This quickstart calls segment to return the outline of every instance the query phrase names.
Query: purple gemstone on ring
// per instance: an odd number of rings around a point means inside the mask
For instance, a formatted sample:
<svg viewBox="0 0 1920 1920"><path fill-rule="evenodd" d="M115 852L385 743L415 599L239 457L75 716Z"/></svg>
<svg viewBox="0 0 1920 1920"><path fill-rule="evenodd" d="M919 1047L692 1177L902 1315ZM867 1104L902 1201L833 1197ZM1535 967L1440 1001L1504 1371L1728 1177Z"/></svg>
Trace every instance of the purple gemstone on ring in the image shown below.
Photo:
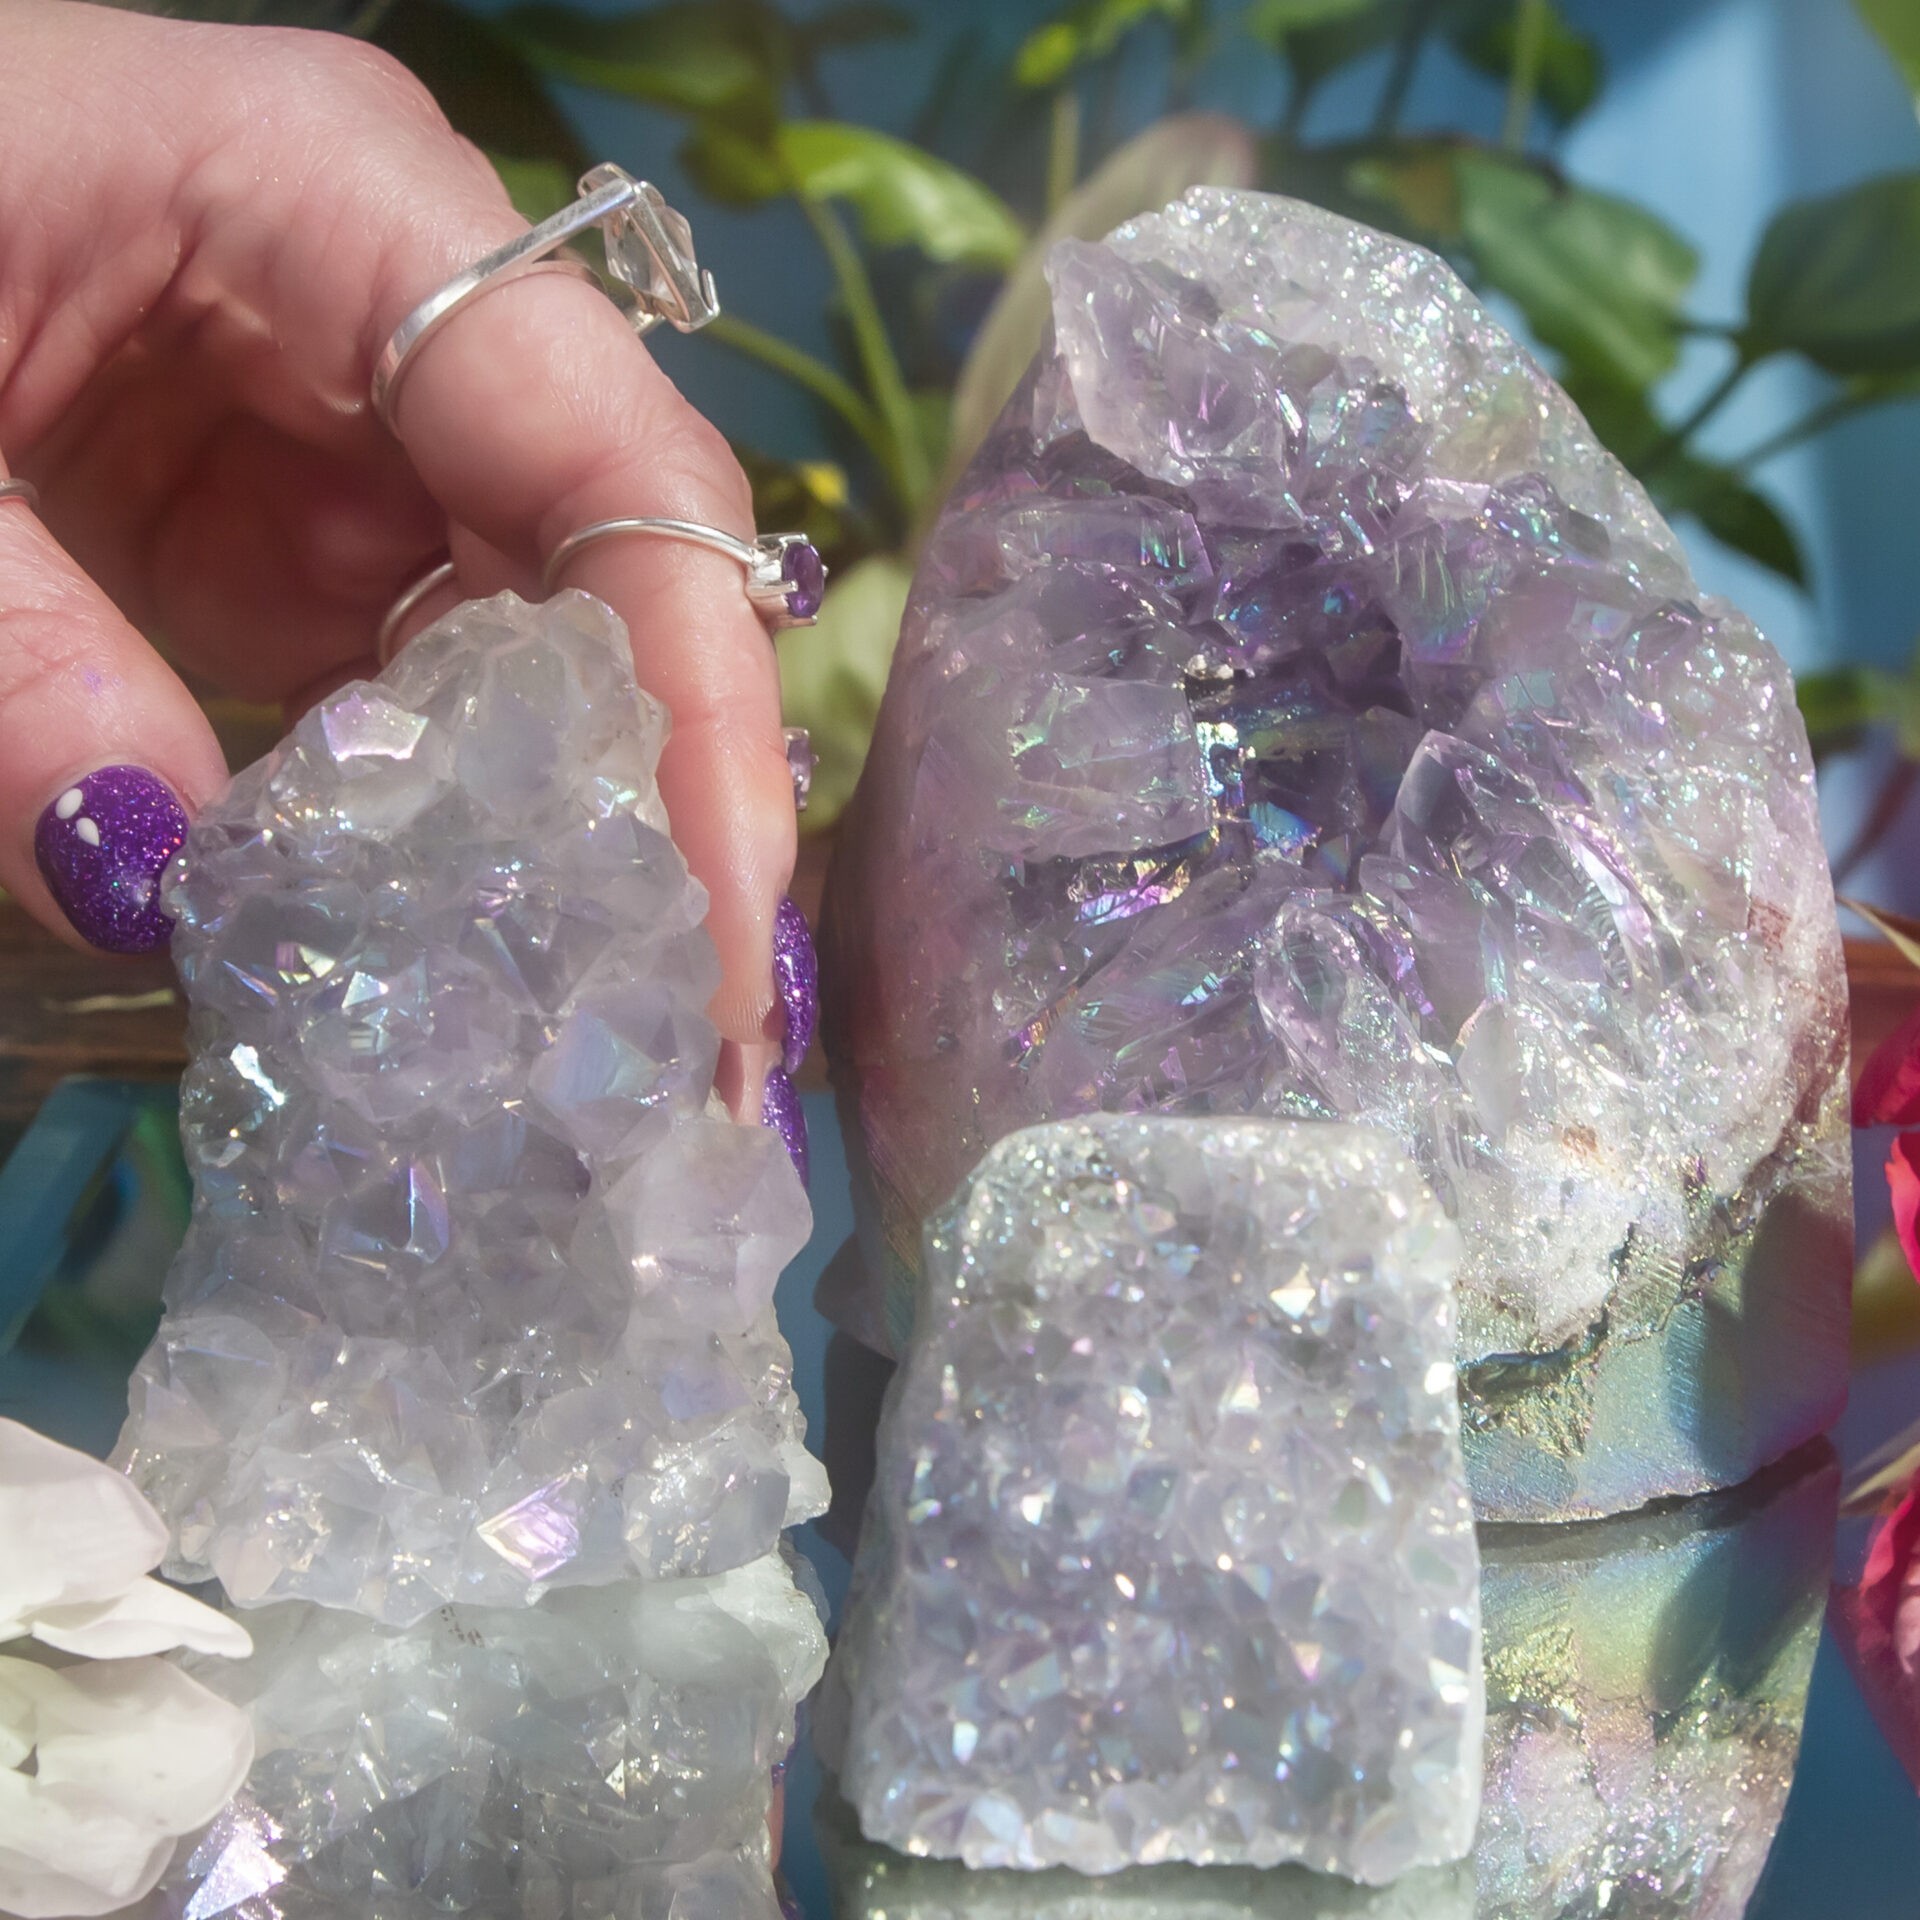
<svg viewBox="0 0 1920 1920"><path fill-rule="evenodd" d="M817 616L823 600L826 572L821 556L811 542L801 541L786 548L782 562L782 578L789 586L786 602L787 611L795 620L808 621Z"/></svg>

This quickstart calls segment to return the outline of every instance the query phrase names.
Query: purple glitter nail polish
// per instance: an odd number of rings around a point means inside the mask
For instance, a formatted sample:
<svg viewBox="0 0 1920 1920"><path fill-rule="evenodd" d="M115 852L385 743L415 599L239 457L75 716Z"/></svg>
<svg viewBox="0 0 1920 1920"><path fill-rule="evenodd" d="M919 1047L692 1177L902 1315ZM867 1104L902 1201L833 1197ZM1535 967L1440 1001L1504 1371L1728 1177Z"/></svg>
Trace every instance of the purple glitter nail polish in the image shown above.
<svg viewBox="0 0 1920 1920"><path fill-rule="evenodd" d="M786 1146L804 1185L809 1182L809 1154L807 1128L800 1097L791 1078L783 1069L776 1067L768 1073L763 1096L762 1123L777 1132Z"/></svg>
<svg viewBox="0 0 1920 1920"><path fill-rule="evenodd" d="M42 877L71 924L90 944L108 951L131 954L164 947L174 924L157 903L160 877L186 836L188 821L176 795L150 771L129 764L97 769L62 790L42 813L35 833L35 854Z"/></svg>
<svg viewBox="0 0 1920 1920"><path fill-rule="evenodd" d="M818 1014L818 967L814 942L803 913L791 897L783 896L777 909L774 936L774 978L786 1017L782 1064L788 1076L797 1073L812 1042Z"/></svg>

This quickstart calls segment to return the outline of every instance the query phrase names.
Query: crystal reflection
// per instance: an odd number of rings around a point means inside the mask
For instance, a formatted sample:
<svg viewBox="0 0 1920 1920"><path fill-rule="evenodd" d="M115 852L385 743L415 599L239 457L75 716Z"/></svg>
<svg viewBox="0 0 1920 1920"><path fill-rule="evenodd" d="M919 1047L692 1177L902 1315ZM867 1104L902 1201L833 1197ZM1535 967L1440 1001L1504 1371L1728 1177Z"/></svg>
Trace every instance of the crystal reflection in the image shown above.
<svg viewBox="0 0 1920 1920"><path fill-rule="evenodd" d="M796 1703L818 1679L826 1648L814 1603L797 1590L781 1554L716 1577L566 1590L531 1608L444 1607L408 1630L298 1601L247 1612L257 1651L249 1661L198 1663L200 1678L251 1709L258 1757L241 1792L204 1832L183 1842L158 1890L120 1920L418 1920L449 1914L506 1920L779 1920L768 1842L773 1772L791 1747Z"/></svg>
<svg viewBox="0 0 1920 1920"><path fill-rule="evenodd" d="M1623 1915L1645 1920L1737 1920L1751 1898L1788 1798L1829 1576L1839 1477L1823 1442L1741 1488L1641 1514L1570 1526L1486 1528L1483 1537L1488 1713L1485 1793L1474 1855L1455 1869L1415 1873L1384 1889L1364 1889L1295 1869L1147 1868L1094 1881L1073 1873L975 1873L950 1862L911 1860L862 1840L845 1806L824 1805L817 1820L834 1890L834 1920L1534 1920Z"/></svg>

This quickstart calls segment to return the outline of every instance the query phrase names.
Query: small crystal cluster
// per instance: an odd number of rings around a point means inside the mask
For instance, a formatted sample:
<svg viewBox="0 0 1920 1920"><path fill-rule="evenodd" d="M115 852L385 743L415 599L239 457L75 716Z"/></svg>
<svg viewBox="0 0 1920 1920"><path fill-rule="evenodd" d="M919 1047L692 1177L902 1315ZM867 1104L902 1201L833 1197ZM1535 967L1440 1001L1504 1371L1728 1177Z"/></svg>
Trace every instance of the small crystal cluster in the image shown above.
<svg viewBox="0 0 1920 1920"><path fill-rule="evenodd" d="M816 1681L826 1653L818 1616L779 1554L712 1578L623 1584L556 1594L535 1608L445 1607L407 1630L299 1602L249 1612L254 1658L201 1677L252 1712L259 1757L245 1787L208 1829L182 1845L157 1891L126 1920L432 1920L453 1913L479 1920L668 1920L779 1920L769 1867L771 1774L792 1743L795 1707Z"/></svg>
<svg viewBox="0 0 1920 1920"><path fill-rule="evenodd" d="M827 1027L862 1185L870 1284L849 1329L896 1355L905 1343L921 1225L995 1139L1032 1122L1095 1111L1264 1114L1374 1124L1401 1136L1464 1234L1459 1357L1475 1500L1495 1518L1599 1514L1742 1478L1831 1421L1844 1390L1848 1317L1844 978L1805 734L1782 661L1738 611L1700 595L1673 534L1560 391L1433 256L1321 210L1270 196L1198 188L1167 211L1050 256L1053 336L947 506L923 558L860 792L835 855L823 932Z"/></svg>
<svg viewBox="0 0 1920 1920"><path fill-rule="evenodd" d="M608 610L577 592L531 608L510 595L464 607L412 643L376 681L341 688L200 817L166 884L175 956L193 1008L181 1117L197 1202L117 1455L170 1523L174 1577L217 1577L239 1605L302 1598L407 1626L446 1602L521 1605L560 1585L720 1573L771 1553L784 1524L822 1509L825 1479L809 1456L771 1301L776 1276L810 1232L805 1194L777 1138L730 1122L710 1093L718 1039L703 1010L717 979L702 893L668 838L654 777L665 717L636 687L625 630Z"/></svg>
<svg viewBox="0 0 1920 1920"><path fill-rule="evenodd" d="M1488 1528L1481 1543L1488 1705L1485 1782L1472 1861L1410 1874L1384 1889L1362 1889L1289 1868L1258 1872L1152 1867L1091 1881L1069 1872L980 1874L862 1842L844 1805L829 1806L821 1822L839 1920L1511 1920L1602 1920L1736 1920L1746 1912L1788 1801L1827 1586L1838 1480L1829 1454L1742 1489L1644 1515L1579 1526Z"/></svg>
<svg viewBox="0 0 1920 1920"><path fill-rule="evenodd" d="M1477 1808L1482 1716L1477 1558L1460 1447L1452 1347L1457 1237L1394 1140L1337 1124L1104 1118L1027 1129L996 1146L929 1234L921 1312L879 1428L879 1467L822 1734L870 1838L977 1866L1068 1867L1098 1874L1140 1861L1308 1865L1374 1883L1466 1852Z"/></svg>

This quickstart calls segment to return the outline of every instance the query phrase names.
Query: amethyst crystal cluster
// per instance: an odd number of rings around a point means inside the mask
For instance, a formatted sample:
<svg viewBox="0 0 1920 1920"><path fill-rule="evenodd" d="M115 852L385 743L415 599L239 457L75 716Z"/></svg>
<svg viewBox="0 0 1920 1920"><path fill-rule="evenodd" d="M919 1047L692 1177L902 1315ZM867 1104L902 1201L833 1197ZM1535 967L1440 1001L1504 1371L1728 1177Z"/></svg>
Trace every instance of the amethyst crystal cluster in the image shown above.
<svg viewBox="0 0 1920 1920"><path fill-rule="evenodd" d="M1845 988L1805 735L1781 660L1741 614L1697 590L1675 537L1567 399L1436 258L1287 199L1205 189L1095 245L1064 244L1050 260L1054 333L949 504L927 550L827 905L828 1027L863 1190L866 1283L831 1304L843 1323L883 1350L903 1349L923 1225L996 1139L1035 1120L1100 1111L1343 1119L1398 1134L1463 1232L1458 1351L1468 1462L1482 1512L1515 1519L1598 1513L1740 1478L1831 1419L1844 1386L1846 1326Z"/></svg>
<svg viewBox="0 0 1920 1920"><path fill-rule="evenodd" d="M170 1575L219 1579L239 1606L303 1599L407 1627L448 1603L524 1607L555 1587L716 1576L774 1553L783 1527L825 1506L771 1302L777 1274L808 1237L810 1213L794 1167L771 1132L733 1124L710 1091L719 1039L704 1010L718 976L701 889L670 840L655 778L666 715L636 685L625 627L599 602L572 592L534 608L509 595L462 606L412 643L375 681L340 688L199 818L165 885L175 956L192 1005L193 1059L182 1086L182 1131L196 1186L193 1222L166 1282L167 1316L134 1377L118 1458L170 1524Z"/></svg>

